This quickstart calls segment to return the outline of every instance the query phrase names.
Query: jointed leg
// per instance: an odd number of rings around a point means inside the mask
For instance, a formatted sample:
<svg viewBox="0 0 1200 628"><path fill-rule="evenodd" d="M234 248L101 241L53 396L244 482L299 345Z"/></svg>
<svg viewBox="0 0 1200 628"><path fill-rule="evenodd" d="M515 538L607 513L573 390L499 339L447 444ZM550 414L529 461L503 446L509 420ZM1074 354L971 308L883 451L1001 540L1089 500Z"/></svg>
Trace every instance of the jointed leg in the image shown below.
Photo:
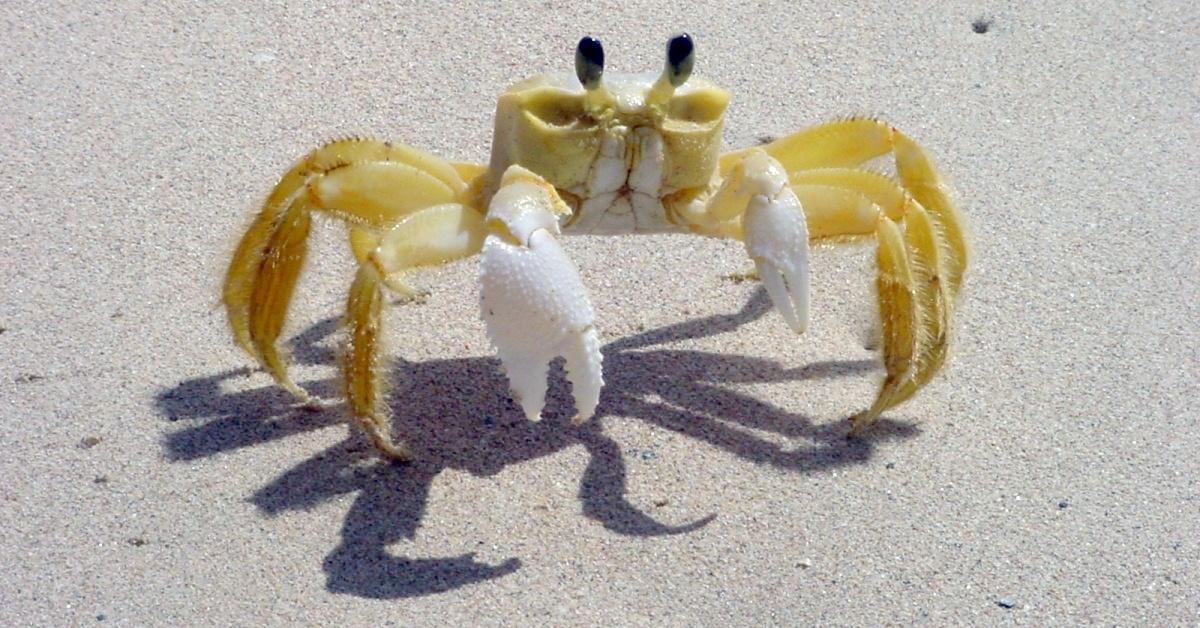
<svg viewBox="0 0 1200 628"><path fill-rule="evenodd" d="M943 252L948 286L952 295L957 295L966 266L968 253L960 215L951 201L948 188L941 180L928 155L920 146L898 130L879 120L860 118L824 124L778 140L761 148L784 166L798 195L805 199L805 186L822 186L855 193L875 204L893 221L902 220L913 205L919 205L927 211L935 227ZM831 224L826 235L864 235L874 232L874 223L866 220L851 221L842 216L842 225ZM898 181L857 168L866 162L889 153L893 154ZM747 151L722 155L721 166L724 171L737 163L737 157ZM809 205L805 202L805 214L812 214Z"/></svg>
<svg viewBox="0 0 1200 628"><path fill-rule="evenodd" d="M878 240L878 287L886 378L872 407L852 418L852 433L859 433L876 421L881 413L911 397L938 372L945 361L951 315L967 263L967 251L961 220L927 154L909 138L882 121L859 119L821 125L761 147L787 168L792 188L802 203L812 239L875 235ZM855 167L889 153L894 154L897 180ZM722 156L722 170L730 170L747 150Z"/></svg>
<svg viewBox="0 0 1200 628"><path fill-rule="evenodd" d="M382 236L376 248L365 256L350 291L347 303L346 324L349 331L349 340L343 360L343 378L347 400L353 417L381 451L392 458L407 460L412 456L404 443L394 444L390 435L389 413L385 402L384 371L379 343L382 322L383 286L387 278L391 278L390 284L411 292L403 282L403 273L409 269L446 263L475 254L481 249L485 232L483 216L471 208L456 204L447 204L429 208L410 215Z"/></svg>
<svg viewBox="0 0 1200 628"><path fill-rule="evenodd" d="M285 358L281 356L275 341L283 327L287 306L299 276L307 251L306 242L311 226L311 215L301 200L291 204L275 222L273 231L260 253L261 258L256 269L257 279L246 283L249 290L249 301L244 313L248 324L246 331L251 351L282 386L301 400L308 400L307 393L294 384L287 375ZM235 334L239 334L238 326L244 323L234 323ZM231 312L231 322L235 319Z"/></svg>
<svg viewBox="0 0 1200 628"><path fill-rule="evenodd" d="M896 131L894 135L894 148L897 172L906 189L910 191L914 199L928 212L943 249L944 275L947 290L952 298L957 297L968 262L968 250L962 220L950 197L950 190L940 180L930 158L922 148L906 136Z"/></svg>
<svg viewBox="0 0 1200 628"><path fill-rule="evenodd" d="M882 412L908 399L941 368L946 355L950 316L953 304L944 275L945 271L939 243L929 216L920 206L915 206L905 218L905 229L902 236L896 223L885 217L880 220L878 259L879 274L877 280L886 377L873 406L852 419L852 433L859 433L875 421Z"/></svg>
<svg viewBox="0 0 1200 628"><path fill-rule="evenodd" d="M282 178L239 243L225 278L223 296L232 330L238 344L274 374L278 371L278 356L274 354L274 342L262 342L272 336L272 329L262 324L263 313L285 309L306 251L304 243L310 226L304 193L305 176L298 164ZM300 399L306 399L308 394L293 384L284 371L276 380ZM284 303L282 308L273 302L282 297ZM275 286L276 290L268 290L267 286Z"/></svg>
<svg viewBox="0 0 1200 628"><path fill-rule="evenodd" d="M452 164L411 148L373 140L346 140L327 144L304 158L285 174L238 245L226 276L222 295L236 341L262 364L282 386L302 400L309 396L291 381L286 368L286 359L276 345L306 253L306 239L310 229L312 211L322 211L368 228L382 229L415 210L437 204L454 202L467 194L467 187Z"/></svg>

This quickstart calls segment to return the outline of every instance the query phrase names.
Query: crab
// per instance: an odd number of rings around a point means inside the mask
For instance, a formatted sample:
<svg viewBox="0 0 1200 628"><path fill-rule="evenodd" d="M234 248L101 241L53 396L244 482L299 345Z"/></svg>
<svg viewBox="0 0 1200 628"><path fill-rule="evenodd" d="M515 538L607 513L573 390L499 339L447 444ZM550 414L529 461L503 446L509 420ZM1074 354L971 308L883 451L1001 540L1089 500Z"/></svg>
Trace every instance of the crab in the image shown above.
<svg viewBox="0 0 1200 628"><path fill-rule="evenodd" d="M314 213L345 220L358 268L347 298L342 376L349 413L384 456L407 461L414 455L403 441L393 440L384 393L380 342L385 290L410 299L424 295L405 281L406 272L480 255L481 315L510 385L512 398L530 420L538 420L544 407L550 361L563 356L580 424L595 413L603 383L600 332L579 272L559 242L559 235L683 233L742 241L776 310L797 335L808 328L810 246L875 238L880 341L885 376L873 404L850 418L850 436L864 432L887 410L909 399L939 371L946 360L951 319L969 257L960 217L927 152L895 127L874 118L850 118L824 124L757 146L721 154L721 132L729 94L707 80L691 76L696 56L692 39L686 33L669 39L662 73L604 75L604 51L598 39L583 37L575 51L575 73L542 75L514 84L498 98L490 164L453 163L404 144L357 138L331 142L306 155L281 178L237 246L224 281L223 300L235 340L283 387L302 401L314 401L289 377L287 359L277 344L306 252L306 242ZM868 167L889 154L894 161L894 177Z"/></svg>

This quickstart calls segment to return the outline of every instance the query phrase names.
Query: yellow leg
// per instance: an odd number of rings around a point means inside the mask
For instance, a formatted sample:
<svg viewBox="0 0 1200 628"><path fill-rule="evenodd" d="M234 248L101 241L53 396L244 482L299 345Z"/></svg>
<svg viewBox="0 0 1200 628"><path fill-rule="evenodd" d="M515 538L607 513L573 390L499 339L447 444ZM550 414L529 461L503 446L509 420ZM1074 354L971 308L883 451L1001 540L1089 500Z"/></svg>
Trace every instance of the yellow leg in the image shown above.
<svg viewBox="0 0 1200 628"><path fill-rule="evenodd" d="M362 225L355 225L350 227L349 239L352 251L357 261L361 264L368 261L368 257L378 246L383 236L378 230ZM401 274L383 276L382 281L387 288L409 300L422 300L426 295L426 291L414 289L407 284Z"/></svg>
<svg viewBox="0 0 1200 628"><path fill-rule="evenodd" d="M282 331L287 308L306 255L306 240L310 230L311 216L302 203L296 203L289 207L278 222L274 231L263 252L263 258L257 269L258 279L254 282L250 297L249 322L249 334L258 358L279 383L300 399L307 400L308 394L293 383L287 373L285 357L281 354L275 341Z"/></svg>
<svg viewBox="0 0 1200 628"><path fill-rule="evenodd" d="M383 454L399 460L411 460L411 453L404 443L395 444L390 435L389 411L384 400L386 395L384 371L379 342L382 322L382 289L386 278L393 278L389 285L403 287L402 274L408 269L446 263L475 254L481 249L486 233L483 216L474 209L458 204L446 204L428 208L409 215L380 238L378 246L365 256L349 293L345 323L349 332L349 341L342 363L346 397L353 417Z"/></svg>
<svg viewBox="0 0 1200 628"><path fill-rule="evenodd" d="M927 153L918 145L906 136L897 131L893 135L897 172L902 182L918 203L927 210L944 249L945 273L947 288L952 298L958 295L968 262L968 250L962 220L951 200L949 188L941 182Z"/></svg>
<svg viewBox="0 0 1200 628"><path fill-rule="evenodd" d="M422 208L457 201L467 194L468 187L452 164L409 147L375 140L350 139L327 144L302 159L282 177L238 245L225 278L223 296L235 340L270 372L279 384L304 401L309 395L293 383L287 372L286 358L276 345L306 253L306 241L313 211L322 211L366 228L381 229Z"/></svg>
<svg viewBox="0 0 1200 628"><path fill-rule="evenodd" d="M379 230L360 225L352 225L349 230L349 240L352 252L358 263L362 263L366 261L369 254L378 246L381 236Z"/></svg>
<svg viewBox="0 0 1200 628"><path fill-rule="evenodd" d="M743 154L756 149L762 149L781 163L789 172L817 168L855 167L871 159L885 154L891 150L891 127L877 120L862 118L822 124L779 139L764 146L730 152L722 155L720 159L720 168L723 176L742 158Z"/></svg>
<svg viewBox="0 0 1200 628"><path fill-rule="evenodd" d="M882 412L908 399L933 377L945 362L950 321L953 305L945 277L945 265L931 219L924 209L917 205L906 217L903 236L896 224L884 216L879 223L878 275L877 282L886 376L875 401L869 409L852 418L852 434L860 433L876 421Z"/></svg>
<svg viewBox="0 0 1200 628"><path fill-rule="evenodd" d="M786 167L791 185L803 205L812 240L874 234L878 240L877 279L886 377L872 407L852 418L852 434L861 433L878 419L881 413L910 398L938 372L946 360L952 313L969 257L960 217L927 154L919 145L886 123L869 119L856 119L821 125L760 147ZM890 153L895 157L896 179L858 168L862 163ZM742 151L722 156L722 169L732 168Z"/></svg>
<svg viewBox="0 0 1200 628"><path fill-rule="evenodd" d="M882 121L868 118L859 118L823 124L780 139L759 148L778 160L788 171L791 182L802 202L813 194L802 189L809 186L820 186L852 192L874 204L893 221L902 220L914 203L924 208L934 224L946 267L945 279L951 295L957 295L968 261L968 252L960 215L950 199L949 189L941 180L928 154L906 135ZM848 216L840 232L835 217L829 220L827 235L866 235L874 232L874 223L863 220L852 221ZM893 154L898 182L888 177L859 168L864 162L889 154ZM732 168L748 149L721 155L722 172ZM810 236L819 237L812 228L810 218ZM813 213L805 202L806 217Z"/></svg>

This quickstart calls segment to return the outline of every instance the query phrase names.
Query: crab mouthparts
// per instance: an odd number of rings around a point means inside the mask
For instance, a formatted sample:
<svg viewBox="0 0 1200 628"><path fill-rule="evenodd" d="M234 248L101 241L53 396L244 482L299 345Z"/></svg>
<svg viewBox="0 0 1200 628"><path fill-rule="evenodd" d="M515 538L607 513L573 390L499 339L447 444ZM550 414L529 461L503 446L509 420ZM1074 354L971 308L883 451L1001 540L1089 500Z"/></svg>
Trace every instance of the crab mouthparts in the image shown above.
<svg viewBox="0 0 1200 628"><path fill-rule="evenodd" d="M666 213L661 203L663 163L663 143L660 134L651 127L638 126L633 128L617 127L604 139L599 156L592 165L586 184L569 191L581 199L577 214L565 227L568 232L599 234L638 233L657 233L677 230L666 218Z"/></svg>

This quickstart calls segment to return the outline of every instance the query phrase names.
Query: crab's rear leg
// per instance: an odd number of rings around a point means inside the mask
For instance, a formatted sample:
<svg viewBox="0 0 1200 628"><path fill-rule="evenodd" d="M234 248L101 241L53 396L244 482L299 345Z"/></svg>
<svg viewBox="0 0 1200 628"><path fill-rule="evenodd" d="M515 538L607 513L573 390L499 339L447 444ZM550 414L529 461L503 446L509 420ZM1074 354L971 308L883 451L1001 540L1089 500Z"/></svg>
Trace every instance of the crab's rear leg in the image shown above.
<svg viewBox="0 0 1200 628"><path fill-rule="evenodd" d="M387 278L392 280L388 285L402 285L404 272L414 268L443 264L475 254L482 246L485 233L483 216L473 208L458 204L446 204L428 208L409 215L381 236L376 247L364 256L347 299L346 323L349 339L342 363L346 396L352 416L385 455L406 461L412 457L405 443L395 444L390 435L389 411L384 400L385 392L380 339L382 328L383 287Z"/></svg>
<svg viewBox="0 0 1200 628"><path fill-rule="evenodd" d="M349 232L349 239L352 252L359 263L364 263L379 244L384 232L377 227L367 224L351 224ZM419 298L425 295L424 291L415 289L405 283L402 272L384 278L385 285L394 292L403 296L411 298ZM486 166L468 163L451 162L450 164L463 181L482 182L481 176L486 173ZM471 190L465 193L467 200L475 200L475 190Z"/></svg>
<svg viewBox="0 0 1200 628"><path fill-rule="evenodd" d="M293 383L287 372L286 359L276 344L307 252L306 243L313 211L323 212L370 229L380 229L421 208L456 201L467 195L467 186L452 165L433 156L402 145L373 140L352 140L332 142L309 154L284 175L241 240L235 252L224 281L223 298L235 338L280 384L300 399L308 399L307 393Z"/></svg>
<svg viewBox="0 0 1200 628"><path fill-rule="evenodd" d="M882 412L908 399L938 371L945 362L953 300L949 292L945 262L932 220L927 212L917 204L905 217L903 233L896 223L883 216L878 225L877 284L886 376L875 401L870 408L852 418L852 433L857 434L876 421Z"/></svg>

